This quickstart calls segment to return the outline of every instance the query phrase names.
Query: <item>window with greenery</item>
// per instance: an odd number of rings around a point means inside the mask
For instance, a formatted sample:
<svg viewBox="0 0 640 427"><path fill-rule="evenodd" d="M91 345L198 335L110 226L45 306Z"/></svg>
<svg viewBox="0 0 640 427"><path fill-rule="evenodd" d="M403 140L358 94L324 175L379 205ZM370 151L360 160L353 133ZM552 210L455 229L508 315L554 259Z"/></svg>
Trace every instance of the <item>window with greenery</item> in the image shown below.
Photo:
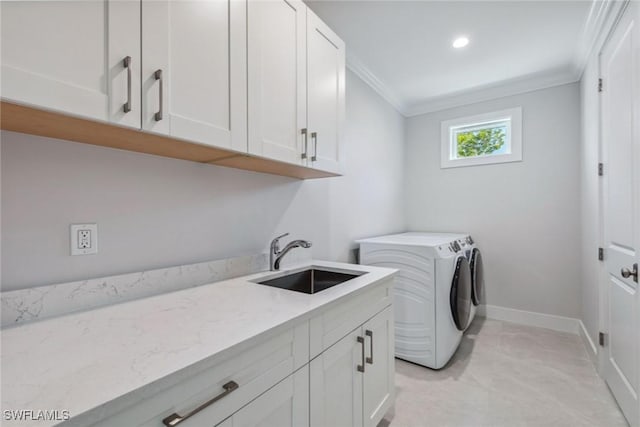
<svg viewBox="0 0 640 427"><path fill-rule="evenodd" d="M521 108L501 111L481 115L450 120L442 123L442 168L473 165L521 161Z"/></svg>

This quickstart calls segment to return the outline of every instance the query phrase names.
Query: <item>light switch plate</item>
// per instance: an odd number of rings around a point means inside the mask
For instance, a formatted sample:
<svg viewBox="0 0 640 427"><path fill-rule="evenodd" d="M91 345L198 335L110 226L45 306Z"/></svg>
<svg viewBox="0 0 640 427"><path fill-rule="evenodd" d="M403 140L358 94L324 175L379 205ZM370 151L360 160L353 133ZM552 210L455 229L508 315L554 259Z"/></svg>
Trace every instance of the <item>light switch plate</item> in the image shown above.
<svg viewBox="0 0 640 427"><path fill-rule="evenodd" d="M72 224L70 227L70 239L71 255L83 255L96 254L98 251L98 247L97 224Z"/></svg>

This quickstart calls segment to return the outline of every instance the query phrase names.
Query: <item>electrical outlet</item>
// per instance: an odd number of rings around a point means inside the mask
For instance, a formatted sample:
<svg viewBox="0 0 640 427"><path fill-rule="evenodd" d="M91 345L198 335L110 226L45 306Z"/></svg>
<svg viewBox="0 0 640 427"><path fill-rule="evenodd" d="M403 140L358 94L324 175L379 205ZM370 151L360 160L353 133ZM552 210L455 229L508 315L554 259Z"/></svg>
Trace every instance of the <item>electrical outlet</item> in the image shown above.
<svg viewBox="0 0 640 427"><path fill-rule="evenodd" d="M72 224L70 227L70 237L71 255L84 255L95 254L98 252L97 241L97 224Z"/></svg>

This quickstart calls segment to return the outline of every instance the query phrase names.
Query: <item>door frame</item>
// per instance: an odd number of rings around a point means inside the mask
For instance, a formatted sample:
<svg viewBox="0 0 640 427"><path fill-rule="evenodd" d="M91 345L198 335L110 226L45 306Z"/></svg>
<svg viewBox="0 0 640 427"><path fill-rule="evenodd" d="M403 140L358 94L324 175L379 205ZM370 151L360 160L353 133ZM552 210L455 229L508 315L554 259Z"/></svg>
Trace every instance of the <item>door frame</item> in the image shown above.
<svg viewBox="0 0 640 427"><path fill-rule="evenodd" d="M598 182L598 240L600 248L605 248L607 234L605 224L605 207L607 194L606 185L608 181L606 171L608 158L604 140L603 101L602 96L598 96L597 100L598 118L598 160L605 166L605 173ZM609 334L609 304L608 285L609 279L606 264L606 251L604 261L598 262L598 294L599 298L598 307L598 325L600 331ZM613 14L614 16L603 40L598 45L597 65L599 78L603 76L602 61L603 54L629 7L631 0L625 0ZM604 376L606 367L608 353L603 346L598 346L597 361L597 370L602 379L606 381ZM638 316L638 338L640 342L640 316ZM640 201L640 188L637 197ZM637 362L640 365L640 354ZM608 345L607 339L604 346ZM640 366L638 371L640 376Z"/></svg>

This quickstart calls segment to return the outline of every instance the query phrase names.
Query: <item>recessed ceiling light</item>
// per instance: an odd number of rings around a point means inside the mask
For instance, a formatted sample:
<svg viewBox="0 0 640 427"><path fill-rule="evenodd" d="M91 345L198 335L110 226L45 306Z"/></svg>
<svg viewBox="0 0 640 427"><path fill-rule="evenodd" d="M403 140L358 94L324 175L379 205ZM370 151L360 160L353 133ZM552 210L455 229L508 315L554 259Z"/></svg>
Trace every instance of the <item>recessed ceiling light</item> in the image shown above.
<svg viewBox="0 0 640 427"><path fill-rule="evenodd" d="M462 48L468 45L469 41L470 40L466 37L462 36L457 38L453 41L453 47L457 49Z"/></svg>

